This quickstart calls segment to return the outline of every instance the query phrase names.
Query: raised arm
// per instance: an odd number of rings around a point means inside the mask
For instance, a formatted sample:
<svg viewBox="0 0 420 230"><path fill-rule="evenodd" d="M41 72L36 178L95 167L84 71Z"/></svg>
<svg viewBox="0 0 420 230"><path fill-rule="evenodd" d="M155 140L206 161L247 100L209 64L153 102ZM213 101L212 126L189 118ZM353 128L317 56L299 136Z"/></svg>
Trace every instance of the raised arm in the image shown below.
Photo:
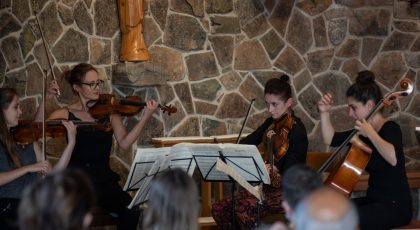
<svg viewBox="0 0 420 230"><path fill-rule="evenodd" d="M139 122L133 127L131 131L127 132L127 131L122 121L122 117L118 114L114 114L110 116L110 118L114 132L115 137L120 147L125 151L129 150L132 144L135 142L142 132L145 126L149 120L156 111L159 104L154 100L150 100L146 102L147 105L143 114Z"/></svg>
<svg viewBox="0 0 420 230"><path fill-rule="evenodd" d="M318 108L320 113L321 129L324 143L328 145L330 145L332 141L335 131L331 122L329 113L332 106L333 101L332 96L330 93L326 93L321 99L318 103Z"/></svg>
<svg viewBox="0 0 420 230"><path fill-rule="evenodd" d="M57 96L58 94L59 87L56 81L57 80L52 80L48 85L48 86L46 90L46 101L51 100ZM33 121L40 122L43 120L43 113L42 115L45 106L44 101L45 100L41 100L40 105L39 105L36 113Z"/></svg>

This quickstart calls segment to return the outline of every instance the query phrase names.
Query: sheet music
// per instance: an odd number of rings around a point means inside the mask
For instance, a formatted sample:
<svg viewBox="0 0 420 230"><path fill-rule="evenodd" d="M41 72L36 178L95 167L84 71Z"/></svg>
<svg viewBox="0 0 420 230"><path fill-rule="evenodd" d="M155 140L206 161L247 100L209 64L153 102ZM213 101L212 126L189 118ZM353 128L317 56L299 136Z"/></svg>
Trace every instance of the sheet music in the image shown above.
<svg viewBox="0 0 420 230"><path fill-rule="evenodd" d="M134 190L139 189L140 185L139 182L141 182L148 174L156 160L162 156L169 155L171 147L164 147L162 148L138 148L131 168L126 182L124 187L124 191L130 190Z"/></svg>
<svg viewBox="0 0 420 230"><path fill-rule="evenodd" d="M192 176L196 167L196 163L193 158L191 151L185 144L186 143L183 143L175 145L171 148L170 154L166 157L168 162L166 167L173 168L180 168L187 172L190 176Z"/></svg>
<svg viewBox="0 0 420 230"><path fill-rule="evenodd" d="M266 184L270 184L271 183L269 174L264 162L256 146L252 145L230 144L222 144L221 147L226 160L226 164L241 175L246 181L251 182L257 182L261 181Z"/></svg>
<svg viewBox="0 0 420 230"><path fill-rule="evenodd" d="M155 162L148 173L147 174L143 179L138 190L135 195L128 207L130 210L134 205L138 205L148 200L151 182L153 178L157 176L165 170L160 167L164 167L165 164L167 164L164 159L165 159L165 155L160 155L162 156L158 156Z"/></svg>
<svg viewBox="0 0 420 230"><path fill-rule="evenodd" d="M179 144L172 147L152 148L138 148L135 159L134 159L126 185L131 190L138 189L138 190L128 208L132 208L132 207L148 200L150 187L152 179L162 173L162 172L171 168L180 168L187 172L191 177L195 169L196 165L191 154L191 151L182 144Z"/></svg>
<svg viewBox="0 0 420 230"><path fill-rule="evenodd" d="M224 181L230 181L230 178L225 174L218 171L214 168L217 160L221 154L225 157L226 163L230 166L249 182L258 182L262 181L263 183L270 184L270 177L260 154L256 146L251 145L231 144L189 144L188 147L191 151L202 175L205 180Z"/></svg>
<svg viewBox="0 0 420 230"><path fill-rule="evenodd" d="M229 175L239 184L244 188L262 202L263 198L260 187L258 187L262 185L256 185L258 186L254 187L250 184L234 170L226 164L219 158L217 161L216 165L216 169L225 173Z"/></svg>
<svg viewBox="0 0 420 230"><path fill-rule="evenodd" d="M261 182L269 184L270 180L267 170L259 152L255 146L251 145L229 144L203 144L181 143L171 147L153 148L139 148L136 153L124 190L133 190L138 189L137 193L128 207L130 208L148 200L151 180L165 170L172 168L181 168L186 171L189 175L192 175L197 165L203 178L210 181L229 181L232 179L223 172L216 170L216 162L222 154L227 164L246 180L250 182Z"/></svg>

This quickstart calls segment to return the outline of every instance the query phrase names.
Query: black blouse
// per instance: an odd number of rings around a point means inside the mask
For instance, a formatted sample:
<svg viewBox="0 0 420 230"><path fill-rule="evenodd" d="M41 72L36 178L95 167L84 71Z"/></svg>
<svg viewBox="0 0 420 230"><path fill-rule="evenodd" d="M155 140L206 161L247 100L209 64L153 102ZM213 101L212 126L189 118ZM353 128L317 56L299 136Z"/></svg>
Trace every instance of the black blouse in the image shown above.
<svg viewBox="0 0 420 230"><path fill-rule="evenodd" d="M392 121L387 121L381 128L378 133L380 137L394 146L397 159L397 163L394 167L386 161L380 154L369 139L362 136L359 138L372 149L371 157L365 170L370 174L368 183L369 185L367 192L367 196L373 200L384 201L389 200L406 201L411 200L410 192L407 180L405 166L405 158L403 150L402 133L399 125ZM332 147L340 146L353 130L349 130L342 132L336 132L333 137L331 144Z"/></svg>
<svg viewBox="0 0 420 230"><path fill-rule="evenodd" d="M89 127L81 126L77 128L76 143L68 166L82 169L86 173L88 174L94 183L99 183L111 180L118 181L120 176L111 170L109 163L112 145L113 131L105 131ZM81 120L74 115L74 114L69 111L69 120Z"/></svg>

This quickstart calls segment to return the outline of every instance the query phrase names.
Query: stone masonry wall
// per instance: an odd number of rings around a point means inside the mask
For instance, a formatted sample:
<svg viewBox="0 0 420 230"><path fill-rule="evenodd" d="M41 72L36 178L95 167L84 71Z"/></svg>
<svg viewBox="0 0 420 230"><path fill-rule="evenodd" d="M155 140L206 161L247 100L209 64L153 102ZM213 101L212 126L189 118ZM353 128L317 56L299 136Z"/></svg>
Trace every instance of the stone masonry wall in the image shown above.
<svg viewBox="0 0 420 230"><path fill-rule="evenodd" d="M44 70L49 70L39 31L35 23L33 7L38 14L49 48L55 72L62 90L62 96L48 106L48 112L75 99L69 87L61 78L62 72L81 62L88 62L98 68L102 78L106 80L105 92L112 92L119 96L136 95L146 98L154 98L177 107L179 112L170 116L160 112L149 122L144 133L139 139L138 145L149 145L152 137L163 136L215 135L238 133L251 98L256 98L247 127L248 132L256 128L267 115L263 94L263 86L268 79L285 73L290 76L296 101L294 110L304 122L310 138L310 151L324 151L328 148L322 144L316 103L324 92L331 92L336 99L332 116L337 129L341 130L351 127L353 123L348 116L344 91L353 82L358 71L368 69L372 70L385 93L394 90L403 76L412 79L416 87L414 93L391 106L387 114L401 125L404 135L408 168L420 168L418 147L413 128L420 125L420 14L420 4L397 0L219 0L145 0L144 38L151 53L151 60L139 63L120 63L118 59L120 42L117 0L0 0L0 85L16 88L21 96L24 113L23 118L31 118L40 99ZM116 151L114 168L125 174L133 156ZM137 122L139 115L125 120L130 127ZM54 149L61 141L55 139L49 148Z"/></svg>

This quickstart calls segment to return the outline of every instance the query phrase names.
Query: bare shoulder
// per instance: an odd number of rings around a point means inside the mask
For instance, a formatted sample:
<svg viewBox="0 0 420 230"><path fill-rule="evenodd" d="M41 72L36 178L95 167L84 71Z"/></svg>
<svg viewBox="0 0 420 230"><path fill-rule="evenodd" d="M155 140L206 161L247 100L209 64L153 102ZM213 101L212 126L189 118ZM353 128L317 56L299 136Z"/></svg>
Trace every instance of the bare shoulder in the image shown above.
<svg viewBox="0 0 420 230"><path fill-rule="evenodd" d="M49 115L49 119L68 119L68 109L67 107L63 107L63 108L58 109L53 112Z"/></svg>

